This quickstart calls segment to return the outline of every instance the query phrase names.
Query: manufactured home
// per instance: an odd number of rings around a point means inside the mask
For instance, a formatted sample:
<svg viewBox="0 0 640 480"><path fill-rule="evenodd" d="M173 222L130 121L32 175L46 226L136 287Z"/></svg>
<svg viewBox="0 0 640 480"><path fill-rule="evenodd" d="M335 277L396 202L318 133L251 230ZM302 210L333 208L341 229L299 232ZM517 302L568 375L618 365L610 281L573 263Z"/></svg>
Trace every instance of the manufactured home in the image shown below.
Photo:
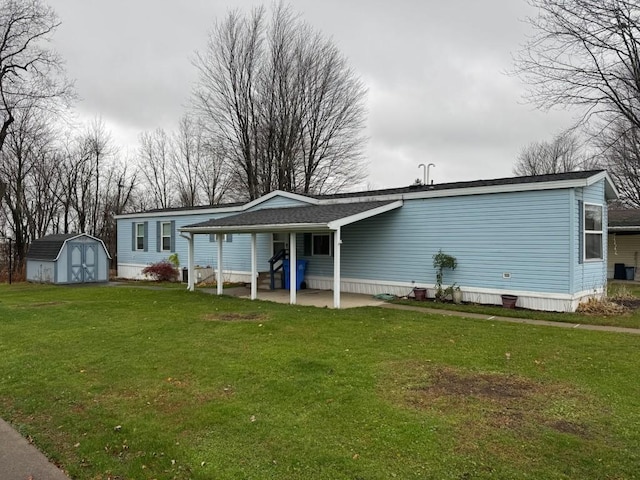
<svg viewBox="0 0 640 480"><path fill-rule="evenodd" d="M141 269L174 253L188 270L188 288L193 290L197 266L214 269L220 294L224 280L251 283L251 298L258 298L257 276L272 269L274 260L287 259L291 303L296 303L300 259L305 261L304 287L334 291L334 306L339 309L341 292L406 295L416 286L433 290L436 280L432 257L440 251L457 258L457 269L445 272L444 283L460 287L464 301L499 305L503 294L516 295L518 306L540 310L573 311L582 300L604 295L607 278L607 200L617 198L615 187L605 170L428 185L329 195L308 195L275 191L250 202L204 207L155 210L118 216L118 276L126 278L141 278Z"/></svg>

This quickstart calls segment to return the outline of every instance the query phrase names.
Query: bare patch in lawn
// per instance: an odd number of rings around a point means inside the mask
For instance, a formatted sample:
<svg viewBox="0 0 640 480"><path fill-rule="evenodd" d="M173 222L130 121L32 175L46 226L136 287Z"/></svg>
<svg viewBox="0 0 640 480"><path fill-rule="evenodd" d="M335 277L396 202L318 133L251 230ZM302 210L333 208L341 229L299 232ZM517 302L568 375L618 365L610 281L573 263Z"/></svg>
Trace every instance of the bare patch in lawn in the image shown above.
<svg viewBox="0 0 640 480"><path fill-rule="evenodd" d="M495 372L475 372L447 366L436 366L428 363L412 362L394 363L383 391L390 401L404 407L437 415L460 432L458 444L459 449L488 442L497 434L524 439L541 434L549 429L559 434L568 434L585 441L603 433L596 422L607 409L570 385L537 381L519 375ZM492 449L488 444L485 448Z"/></svg>
<svg viewBox="0 0 640 480"><path fill-rule="evenodd" d="M203 315L203 319L207 321L241 322L253 322L264 321L268 319L267 315L263 313L255 312L217 312Z"/></svg>

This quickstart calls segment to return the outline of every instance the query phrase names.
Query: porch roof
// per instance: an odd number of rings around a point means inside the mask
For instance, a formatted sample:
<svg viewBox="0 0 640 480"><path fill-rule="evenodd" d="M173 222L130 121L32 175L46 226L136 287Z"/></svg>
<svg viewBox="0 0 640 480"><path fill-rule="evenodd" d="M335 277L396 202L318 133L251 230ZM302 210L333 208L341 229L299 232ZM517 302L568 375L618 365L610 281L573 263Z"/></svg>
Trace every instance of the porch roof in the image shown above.
<svg viewBox="0 0 640 480"><path fill-rule="evenodd" d="M384 213L402 206L403 202L399 200L394 201L379 201L313 205L275 208L266 208L242 213L185 226L179 229L181 232L194 233L231 233L254 232L295 231L312 231L335 230L339 227Z"/></svg>

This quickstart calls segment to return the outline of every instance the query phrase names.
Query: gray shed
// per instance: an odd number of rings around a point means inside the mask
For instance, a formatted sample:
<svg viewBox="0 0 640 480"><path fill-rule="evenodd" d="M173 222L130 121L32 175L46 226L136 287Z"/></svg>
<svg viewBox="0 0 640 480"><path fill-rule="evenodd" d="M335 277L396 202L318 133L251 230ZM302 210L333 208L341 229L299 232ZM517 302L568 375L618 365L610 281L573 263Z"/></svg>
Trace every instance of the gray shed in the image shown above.
<svg viewBox="0 0 640 480"><path fill-rule="evenodd" d="M45 283L66 284L81 283L106 282L109 278L109 263L110 257L103 241L86 233L80 234L59 234L49 235L33 241L27 254L26 277L28 281Z"/></svg>

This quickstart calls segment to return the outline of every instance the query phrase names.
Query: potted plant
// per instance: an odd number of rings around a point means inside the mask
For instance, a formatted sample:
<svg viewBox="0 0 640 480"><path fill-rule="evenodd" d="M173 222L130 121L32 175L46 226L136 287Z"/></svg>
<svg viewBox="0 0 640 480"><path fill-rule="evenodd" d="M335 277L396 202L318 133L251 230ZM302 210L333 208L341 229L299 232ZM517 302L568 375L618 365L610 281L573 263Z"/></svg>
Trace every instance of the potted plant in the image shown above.
<svg viewBox="0 0 640 480"><path fill-rule="evenodd" d="M502 295L501 296L502 304L503 308L508 308L513 309L516 307L516 303L518 299L518 297L514 295L504 294Z"/></svg>
<svg viewBox="0 0 640 480"><path fill-rule="evenodd" d="M461 304L462 302L462 294L461 290L459 286L452 286L452 297L453 303L457 304Z"/></svg>
<svg viewBox="0 0 640 480"><path fill-rule="evenodd" d="M443 288L442 284L443 282L444 268L455 270L457 266L457 262L456 258L450 255L446 254L440 249L438 253L433 256L433 266L436 270L436 279L435 290L436 288L435 296L436 300L441 301L445 300L449 295L453 296L453 285L447 288Z"/></svg>

